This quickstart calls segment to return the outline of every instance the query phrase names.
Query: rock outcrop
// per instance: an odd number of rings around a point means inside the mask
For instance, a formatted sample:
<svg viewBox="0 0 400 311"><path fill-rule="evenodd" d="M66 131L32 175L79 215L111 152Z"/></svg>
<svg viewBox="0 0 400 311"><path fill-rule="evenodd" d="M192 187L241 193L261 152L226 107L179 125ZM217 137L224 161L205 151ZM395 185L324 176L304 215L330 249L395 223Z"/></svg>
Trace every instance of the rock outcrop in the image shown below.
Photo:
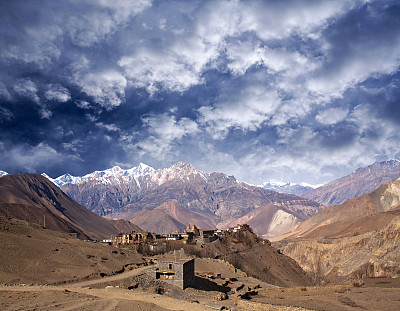
<svg viewBox="0 0 400 311"><path fill-rule="evenodd" d="M293 241L288 243L282 247L283 253L297 261L304 270L310 273L317 279L325 278L329 281L333 281L342 280L350 276L359 277L400 277L400 212L389 212L392 219L388 224L378 229L361 234L354 233L354 236L349 236L338 238L318 238L305 240ZM367 221L369 220L361 218L359 222Z"/></svg>
<svg viewBox="0 0 400 311"><path fill-rule="evenodd" d="M300 224L284 235L272 239L275 246L280 248L287 255L295 260L307 271L311 273L317 278L325 277L328 281L332 281L350 276L387 277L400 277L400 180L382 185L371 193L345 202L340 205L326 208L307 220Z"/></svg>

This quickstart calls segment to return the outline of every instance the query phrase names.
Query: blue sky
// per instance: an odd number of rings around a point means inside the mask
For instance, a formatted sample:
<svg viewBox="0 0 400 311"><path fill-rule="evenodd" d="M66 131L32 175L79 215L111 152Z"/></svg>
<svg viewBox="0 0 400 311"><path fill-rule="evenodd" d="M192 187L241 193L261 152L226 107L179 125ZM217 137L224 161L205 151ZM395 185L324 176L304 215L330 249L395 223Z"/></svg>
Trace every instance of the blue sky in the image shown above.
<svg viewBox="0 0 400 311"><path fill-rule="evenodd" d="M31 172L45 172L53 177L66 173L80 175L118 165L126 169L143 162L156 168L166 167L178 161L187 162L204 171L220 171L254 184L279 180L295 182L323 183L342 176L359 167L388 159L400 159L400 92L399 88L400 40L400 5L398 1L123 1L92 0L44 1L1 1L0 9L0 168L10 173Z"/></svg>

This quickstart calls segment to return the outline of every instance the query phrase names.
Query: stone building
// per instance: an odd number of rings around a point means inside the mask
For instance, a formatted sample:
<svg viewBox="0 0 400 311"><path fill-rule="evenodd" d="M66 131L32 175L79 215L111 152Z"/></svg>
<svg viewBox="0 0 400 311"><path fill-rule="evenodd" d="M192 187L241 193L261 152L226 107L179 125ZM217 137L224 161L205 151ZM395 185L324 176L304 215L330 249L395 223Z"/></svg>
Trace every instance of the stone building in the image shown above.
<svg viewBox="0 0 400 311"><path fill-rule="evenodd" d="M156 279L159 279L176 286L182 289L189 287L193 284L194 280L194 259L178 259L171 257L173 258L167 258L159 259L157 263L157 267L155 271L155 275Z"/></svg>
<svg viewBox="0 0 400 311"><path fill-rule="evenodd" d="M191 233L195 236L199 236L200 234L199 230L198 230L197 226L189 224L188 224L186 229L186 233Z"/></svg>
<svg viewBox="0 0 400 311"><path fill-rule="evenodd" d="M115 244L121 246L121 245L125 245L136 244L146 242L151 242L155 240L155 236L152 233L148 232L132 232L128 233L123 233L118 235L114 237L113 242Z"/></svg>

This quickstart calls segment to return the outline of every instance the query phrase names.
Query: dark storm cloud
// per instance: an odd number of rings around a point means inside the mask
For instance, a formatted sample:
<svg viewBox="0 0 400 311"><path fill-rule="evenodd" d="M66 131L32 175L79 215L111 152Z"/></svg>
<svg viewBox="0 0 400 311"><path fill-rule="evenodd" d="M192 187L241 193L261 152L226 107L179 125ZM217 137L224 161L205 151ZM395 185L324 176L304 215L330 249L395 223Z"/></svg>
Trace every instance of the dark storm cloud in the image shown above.
<svg viewBox="0 0 400 311"><path fill-rule="evenodd" d="M132 166L141 161L157 167L164 167L180 160L188 162L203 170L224 172L253 183L260 183L266 180L305 181L312 183L326 182L360 166L399 155L399 101L400 9L395 1L95 1L9 1L0 3L0 155L3 169L10 172L43 171L54 177L65 172L80 175L115 165Z"/></svg>

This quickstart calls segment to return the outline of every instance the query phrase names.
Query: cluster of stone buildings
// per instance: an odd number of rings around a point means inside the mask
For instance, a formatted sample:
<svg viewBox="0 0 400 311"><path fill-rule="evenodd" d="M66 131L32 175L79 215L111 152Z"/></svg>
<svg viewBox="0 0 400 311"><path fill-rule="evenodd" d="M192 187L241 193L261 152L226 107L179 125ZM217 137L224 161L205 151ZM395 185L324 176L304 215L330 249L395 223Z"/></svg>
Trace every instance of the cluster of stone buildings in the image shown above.
<svg viewBox="0 0 400 311"><path fill-rule="evenodd" d="M144 243L148 244L153 247L161 242L170 241L178 241L184 244L190 243L197 244L203 244L213 242L228 232L236 232L242 230L250 230L250 227L246 224L239 225L225 230L217 229L200 229L194 225L188 224L184 232L178 232L170 234L157 234L149 232L138 232L122 233L112 238L112 243L117 246L126 246L130 245L135 246Z"/></svg>
<svg viewBox="0 0 400 311"><path fill-rule="evenodd" d="M149 245L151 250L166 241L180 241L177 243L192 243L201 244L213 242L229 232L235 232L247 230L251 230L247 224L239 225L225 230L217 229L199 229L197 226L188 224L185 231L171 234L156 234L148 232L139 232L123 233L116 236L112 239L112 243L117 246L137 246L143 244ZM174 253L157 259L157 264L153 273L155 278L171 284L182 289L189 287L194 283L195 274L194 259L186 257L182 248L181 251L174 251Z"/></svg>

